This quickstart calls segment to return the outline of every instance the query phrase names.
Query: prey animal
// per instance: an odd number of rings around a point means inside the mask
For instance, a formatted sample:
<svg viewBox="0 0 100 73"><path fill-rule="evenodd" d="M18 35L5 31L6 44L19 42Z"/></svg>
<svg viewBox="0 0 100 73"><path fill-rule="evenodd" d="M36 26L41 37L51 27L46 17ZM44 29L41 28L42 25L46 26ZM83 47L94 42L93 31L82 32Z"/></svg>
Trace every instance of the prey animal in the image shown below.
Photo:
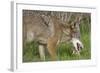
<svg viewBox="0 0 100 73"><path fill-rule="evenodd" d="M73 39L71 41L74 46L73 53L73 54L77 54L80 55L81 49L84 48L82 43L79 39L75 38L71 38Z"/></svg>

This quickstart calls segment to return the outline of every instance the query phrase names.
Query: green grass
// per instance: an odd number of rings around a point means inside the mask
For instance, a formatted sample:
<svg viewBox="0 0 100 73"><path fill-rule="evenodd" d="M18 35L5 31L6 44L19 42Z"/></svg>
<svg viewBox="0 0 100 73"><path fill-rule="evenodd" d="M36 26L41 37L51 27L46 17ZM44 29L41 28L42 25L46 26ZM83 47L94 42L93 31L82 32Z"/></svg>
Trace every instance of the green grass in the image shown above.
<svg viewBox="0 0 100 73"><path fill-rule="evenodd" d="M40 61L38 49L38 44L37 43L33 41L34 42L26 43L27 44L23 46L23 62L27 62Z"/></svg>

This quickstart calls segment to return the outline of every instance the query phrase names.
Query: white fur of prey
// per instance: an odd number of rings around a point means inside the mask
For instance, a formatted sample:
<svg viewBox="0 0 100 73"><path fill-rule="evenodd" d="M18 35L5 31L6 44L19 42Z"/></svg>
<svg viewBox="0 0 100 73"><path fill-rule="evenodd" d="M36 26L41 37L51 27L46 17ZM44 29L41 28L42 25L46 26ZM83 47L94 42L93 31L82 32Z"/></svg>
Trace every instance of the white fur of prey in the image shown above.
<svg viewBox="0 0 100 73"><path fill-rule="evenodd" d="M78 54L80 54L80 47L83 48L83 44L82 43L79 39L75 38L71 38L73 39L71 41L73 45L75 50L73 52L74 54L76 50L77 55ZM79 51L78 48L77 43L78 45L79 43Z"/></svg>

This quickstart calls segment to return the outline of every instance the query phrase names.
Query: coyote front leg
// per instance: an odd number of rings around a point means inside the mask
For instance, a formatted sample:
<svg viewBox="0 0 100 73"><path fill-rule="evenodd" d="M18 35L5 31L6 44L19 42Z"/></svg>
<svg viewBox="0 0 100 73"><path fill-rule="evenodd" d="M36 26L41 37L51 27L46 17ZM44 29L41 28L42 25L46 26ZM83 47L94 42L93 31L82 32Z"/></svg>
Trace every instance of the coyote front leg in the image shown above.
<svg viewBox="0 0 100 73"><path fill-rule="evenodd" d="M50 37L48 40L47 44L47 48L50 55L52 59L53 60L57 60L57 53L56 52L57 40L58 42L57 38L53 37Z"/></svg>
<svg viewBox="0 0 100 73"><path fill-rule="evenodd" d="M39 45L39 52L41 60L45 61L45 49L43 45Z"/></svg>

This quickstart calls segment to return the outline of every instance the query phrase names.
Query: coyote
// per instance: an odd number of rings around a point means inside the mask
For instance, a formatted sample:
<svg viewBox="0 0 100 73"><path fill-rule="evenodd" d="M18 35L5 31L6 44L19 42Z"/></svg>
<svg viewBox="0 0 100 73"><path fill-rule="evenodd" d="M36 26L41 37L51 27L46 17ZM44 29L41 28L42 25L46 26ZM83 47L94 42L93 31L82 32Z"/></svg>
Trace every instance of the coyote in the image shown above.
<svg viewBox="0 0 100 73"><path fill-rule="evenodd" d="M71 24L73 23L63 23L60 19L55 16L49 16L36 14L34 15L23 16L23 42L26 43L24 42L29 42L34 40L38 42L39 46L39 51L41 60L45 60L45 49L46 47L52 59L53 60L57 60L57 55L56 50L57 52L57 47L61 41L62 42L71 41L73 44L73 38L76 38L77 41L75 42L79 43L79 44L81 48L82 44L80 44L81 40L80 42L78 41L79 39L74 36L73 37L74 33L78 32L76 28L74 27L77 25L72 26ZM75 46L75 51L77 49ZM72 45L76 46L74 44Z"/></svg>

